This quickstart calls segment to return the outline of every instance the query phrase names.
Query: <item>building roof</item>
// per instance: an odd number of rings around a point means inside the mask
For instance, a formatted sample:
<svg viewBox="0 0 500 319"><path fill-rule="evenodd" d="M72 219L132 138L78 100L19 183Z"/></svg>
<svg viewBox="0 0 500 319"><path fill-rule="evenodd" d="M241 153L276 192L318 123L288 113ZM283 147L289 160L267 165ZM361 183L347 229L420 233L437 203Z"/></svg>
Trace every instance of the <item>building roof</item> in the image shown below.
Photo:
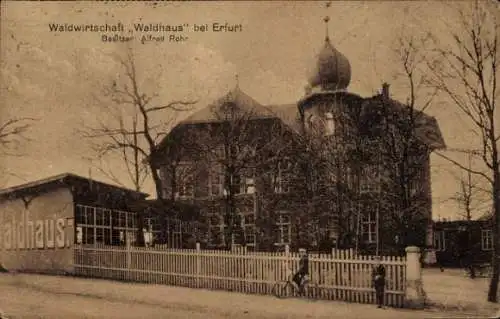
<svg viewBox="0 0 500 319"><path fill-rule="evenodd" d="M241 90L238 85L236 87L220 98L208 105L195 112L180 122L172 129L171 133L184 126L206 123L214 123L224 121L224 113L227 113L223 108L229 103L236 105L239 113L249 117L249 119L266 119L279 118L287 124L293 124L296 129L297 123L293 123L293 118L297 116L296 108L296 104L291 104L275 106L265 106L261 104ZM169 136L165 136L161 142L157 146L157 150L164 149L168 143Z"/></svg>
<svg viewBox="0 0 500 319"><path fill-rule="evenodd" d="M222 121L224 120L222 117L225 112L224 108L227 103L232 103L238 107L238 111L250 115L255 118L271 118L275 116L268 108L262 105L245 93L237 86L226 94L209 105L201 109L179 123L180 125L185 124L206 123Z"/></svg>
<svg viewBox="0 0 500 319"><path fill-rule="evenodd" d="M283 104L279 105L272 105L266 106L274 117L278 118L283 121L283 123L296 132L299 133L301 132L301 123L297 109L297 104Z"/></svg>
<svg viewBox="0 0 500 319"><path fill-rule="evenodd" d="M443 149L447 147L438 124L436 118L428 115L420 110L414 109L415 115L415 134L420 141L432 149ZM375 104L377 103L387 105L393 108L395 112L399 113L404 112L409 110L408 106L396 100L390 98L386 101L384 101L385 97L381 94L378 94L369 98L365 99L366 102Z"/></svg>
<svg viewBox="0 0 500 319"><path fill-rule="evenodd" d="M309 79L309 84L313 87L321 86L324 89L346 89L350 83L351 77L351 66L348 59L332 45L328 36L325 39L325 43L323 48L318 55L315 68Z"/></svg>
<svg viewBox="0 0 500 319"><path fill-rule="evenodd" d="M238 110L247 114L251 114L251 119L264 119L275 118L280 120L294 132L299 133L302 131L301 123L299 117L300 114L298 105L303 102L302 100L295 103L276 105L263 105L258 102L245 93L238 86L211 104L197 111L187 118L176 125L176 129L185 125L218 122L225 120L220 116L225 112L223 108L227 103L231 103L237 106ZM433 149L442 149L446 147L438 124L435 118L424 113L417 111L420 116L418 116L417 130L416 134L421 141ZM316 93L307 98L321 98L322 95L337 95L353 103L366 103L365 106L369 108L373 108L382 101L382 95L376 95L371 97L365 98L353 93L341 91ZM400 112L405 110L405 105L393 99L389 99L389 104L395 111ZM158 149L165 148L167 137L165 137L163 141L159 144Z"/></svg>
<svg viewBox="0 0 500 319"><path fill-rule="evenodd" d="M150 195L123 187L105 183L70 173L61 174L42 179L11 187L0 190L0 198L4 198L27 192L45 192L51 187L55 185L70 186L75 186L82 183L94 184L105 188L118 190L124 192L129 195L140 198L145 198Z"/></svg>

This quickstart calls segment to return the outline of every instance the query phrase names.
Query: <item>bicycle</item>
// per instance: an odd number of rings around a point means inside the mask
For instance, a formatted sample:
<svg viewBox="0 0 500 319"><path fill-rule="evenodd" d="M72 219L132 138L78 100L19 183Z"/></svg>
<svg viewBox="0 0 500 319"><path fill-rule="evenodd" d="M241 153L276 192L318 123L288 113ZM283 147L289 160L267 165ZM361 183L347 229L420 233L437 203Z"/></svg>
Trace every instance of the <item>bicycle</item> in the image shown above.
<svg viewBox="0 0 500 319"><path fill-rule="evenodd" d="M308 293L310 288L317 288L317 284L311 284L307 275L303 278L301 283L302 289L302 293L293 281L293 274L289 275L287 280L281 280L276 282L273 286L272 290L272 294L276 297L281 299L295 296L295 292L300 297L304 297L308 298L309 294Z"/></svg>

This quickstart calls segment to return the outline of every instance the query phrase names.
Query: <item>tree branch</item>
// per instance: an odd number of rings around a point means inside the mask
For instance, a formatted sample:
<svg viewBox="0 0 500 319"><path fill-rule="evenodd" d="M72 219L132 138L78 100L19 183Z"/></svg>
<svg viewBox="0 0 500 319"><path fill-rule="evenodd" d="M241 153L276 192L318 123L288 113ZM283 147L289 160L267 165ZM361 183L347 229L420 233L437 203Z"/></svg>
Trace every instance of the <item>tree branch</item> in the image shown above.
<svg viewBox="0 0 500 319"><path fill-rule="evenodd" d="M465 171L469 172L473 174L481 176L487 180L488 182L493 183L493 182L492 178L487 175L483 172L471 169L452 159L438 151L436 151L435 154L445 159L451 163L455 165L461 169Z"/></svg>

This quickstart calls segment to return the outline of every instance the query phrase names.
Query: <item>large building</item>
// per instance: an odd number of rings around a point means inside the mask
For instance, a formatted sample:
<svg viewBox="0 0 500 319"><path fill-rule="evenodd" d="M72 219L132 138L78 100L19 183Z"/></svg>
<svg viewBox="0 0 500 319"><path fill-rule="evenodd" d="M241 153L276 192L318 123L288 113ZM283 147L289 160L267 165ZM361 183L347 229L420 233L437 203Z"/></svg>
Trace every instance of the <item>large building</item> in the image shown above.
<svg viewBox="0 0 500 319"><path fill-rule="evenodd" d="M284 105L262 105L243 92L238 86L210 105L198 111L176 126L162 142L151 160L155 162L163 183L163 198L195 204L201 209L200 223L206 226L206 235L198 239L209 248L243 244L258 249L274 249L288 244L294 247L303 246L312 249L330 249L333 245L353 246L370 250L395 250L411 244L422 246L430 244L432 206L430 168L430 155L433 150L445 147L437 122L434 118L390 98L389 85L384 84L380 94L364 98L347 90L352 75L349 60L335 48L327 36L312 73L304 97L297 102Z"/></svg>

